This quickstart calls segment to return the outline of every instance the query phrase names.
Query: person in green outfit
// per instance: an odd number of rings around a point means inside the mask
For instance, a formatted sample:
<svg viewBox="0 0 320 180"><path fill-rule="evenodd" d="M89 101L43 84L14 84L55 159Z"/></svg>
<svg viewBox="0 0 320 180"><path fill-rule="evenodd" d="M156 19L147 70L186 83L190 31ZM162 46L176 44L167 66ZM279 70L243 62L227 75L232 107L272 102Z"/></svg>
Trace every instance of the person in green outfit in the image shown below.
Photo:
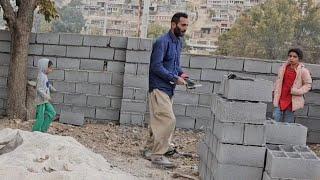
<svg viewBox="0 0 320 180"><path fill-rule="evenodd" d="M32 131L48 132L47 131L52 121L56 115L54 108L50 102L51 100L50 91L56 91L56 89L49 83L47 75L53 71L53 62L46 58L43 58L38 61L38 66L39 70L37 80L37 93L35 101L37 106L36 109L36 121L32 128Z"/></svg>

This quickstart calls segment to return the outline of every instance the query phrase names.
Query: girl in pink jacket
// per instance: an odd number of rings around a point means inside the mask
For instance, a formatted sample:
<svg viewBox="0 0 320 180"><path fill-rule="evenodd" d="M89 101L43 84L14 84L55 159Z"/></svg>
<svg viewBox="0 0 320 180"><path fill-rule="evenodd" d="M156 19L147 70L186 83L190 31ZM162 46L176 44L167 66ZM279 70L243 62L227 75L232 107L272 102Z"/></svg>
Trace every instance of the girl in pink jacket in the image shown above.
<svg viewBox="0 0 320 180"><path fill-rule="evenodd" d="M288 59L279 69L278 76L275 83L274 90L274 97L273 101L274 109L274 119L279 122L283 120L285 122L294 123L294 111L304 107L304 99L303 95L311 89L311 85L312 81L309 70L300 62L303 58L303 52L298 48L288 50Z"/></svg>

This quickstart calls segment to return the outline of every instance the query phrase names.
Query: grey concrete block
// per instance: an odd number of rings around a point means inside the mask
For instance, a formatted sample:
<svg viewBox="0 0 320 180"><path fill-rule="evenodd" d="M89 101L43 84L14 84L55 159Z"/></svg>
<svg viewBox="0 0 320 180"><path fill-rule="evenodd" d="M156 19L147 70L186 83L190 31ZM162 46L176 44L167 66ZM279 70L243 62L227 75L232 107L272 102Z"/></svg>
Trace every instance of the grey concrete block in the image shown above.
<svg viewBox="0 0 320 180"><path fill-rule="evenodd" d="M263 179L261 180L280 180L277 178L271 178L267 172L265 170L263 174Z"/></svg>
<svg viewBox="0 0 320 180"><path fill-rule="evenodd" d="M121 86L111 85L100 85L100 94L102 95L111 96L118 97L122 97L122 92L123 94L122 88Z"/></svg>
<svg viewBox="0 0 320 180"><path fill-rule="evenodd" d="M186 54L182 54L180 57L180 66L182 67L189 68L190 67L190 63L191 55Z"/></svg>
<svg viewBox="0 0 320 180"><path fill-rule="evenodd" d="M0 99L0 109L3 109L5 104L4 103L4 99Z"/></svg>
<svg viewBox="0 0 320 180"><path fill-rule="evenodd" d="M57 33L37 33L36 40L37 43L44 44L59 44L59 34Z"/></svg>
<svg viewBox="0 0 320 180"><path fill-rule="evenodd" d="M110 47L117 48L126 48L127 46L128 41L128 37L120 37L112 36L110 40Z"/></svg>
<svg viewBox="0 0 320 180"><path fill-rule="evenodd" d="M48 53L52 51L49 51L54 49L46 47L47 48L44 52L44 45L43 45L41 44L30 44L29 47L29 52L28 50L29 55L41 55L45 52L46 54L44 55L53 55ZM52 46L50 45L46 45L45 46Z"/></svg>
<svg viewBox="0 0 320 180"><path fill-rule="evenodd" d="M257 79L261 79L268 80L274 82L275 82L275 81L277 77L278 76L266 74L258 74L254 77Z"/></svg>
<svg viewBox="0 0 320 180"><path fill-rule="evenodd" d="M134 94L134 99L137 100L141 100L146 101L147 100L147 96L148 90L146 89L135 89Z"/></svg>
<svg viewBox="0 0 320 180"><path fill-rule="evenodd" d="M89 55L93 52L90 52L90 47L85 47L71 46L67 46L67 50L66 55L68 57L86 58L87 58L91 57Z"/></svg>
<svg viewBox="0 0 320 180"><path fill-rule="evenodd" d="M5 87L0 87L0 98L1 98L5 99L9 97L6 96L8 96L8 92L6 91L9 90Z"/></svg>
<svg viewBox="0 0 320 180"><path fill-rule="evenodd" d="M9 31L5 30L0 30L0 41L11 41L11 35Z"/></svg>
<svg viewBox="0 0 320 180"><path fill-rule="evenodd" d="M59 81L55 81L54 80L53 85L57 90L58 92L62 92L75 93L76 91L76 87L75 83L69 82Z"/></svg>
<svg viewBox="0 0 320 180"><path fill-rule="evenodd" d="M123 73L125 70L125 64L124 62L108 61L107 64L107 71L110 72Z"/></svg>
<svg viewBox="0 0 320 180"><path fill-rule="evenodd" d="M183 116L176 116L176 127L179 128L190 129L194 129L195 125L195 118Z"/></svg>
<svg viewBox="0 0 320 180"><path fill-rule="evenodd" d="M295 116L307 116L308 115L309 107L310 106L306 105L303 107L305 108L299 109L296 111L294 113Z"/></svg>
<svg viewBox="0 0 320 180"><path fill-rule="evenodd" d="M7 78L5 77L0 77L0 86L2 86L6 87L7 85Z"/></svg>
<svg viewBox="0 0 320 180"><path fill-rule="evenodd" d="M142 114L131 114L131 124L136 125L142 126L144 123L144 115Z"/></svg>
<svg viewBox="0 0 320 180"><path fill-rule="evenodd" d="M65 58L57 58L57 67L60 69L73 69L78 70L80 67L80 61L79 59Z"/></svg>
<svg viewBox="0 0 320 180"><path fill-rule="evenodd" d="M201 82L197 81L199 82L195 82L200 84L203 86L199 87L198 87L193 90L192 91L196 93L205 94L212 94L213 92L214 84L213 82L199 81Z"/></svg>
<svg viewBox="0 0 320 180"><path fill-rule="evenodd" d="M153 46L153 39L140 39L139 45L139 49L145 51L151 51Z"/></svg>
<svg viewBox="0 0 320 180"><path fill-rule="evenodd" d="M89 94L94 95L98 95L99 93L99 84L83 83L76 83L76 92L79 93Z"/></svg>
<svg viewBox="0 0 320 180"><path fill-rule="evenodd" d="M244 129L244 143L245 145L249 145L264 146L266 143L266 127L267 126L263 125L245 124Z"/></svg>
<svg viewBox="0 0 320 180"><path fill-rule="evenodd" d="M310 143L315 143L319 144L320 142L320 131L316 131L310 130L309 132L308 130L307 142Z"/></svg>
<svg viewBox="0 0 320 180"><path fill-rule="evenodd" d="M207 80L213 82L221 82L225 74L226 75L229 73L226 71L220 71L208 69L203 69L202 72L201 76L201 80Z"/></svg>
<svg viewBox="0 0 320 180"><path fill-rule="evenodd" d="M83 45L86 46L90 46L103 47L107 47L105 46L109 45L110 41L110 37L108 36L100 36L90 35L86 35L85 37L84 35Z"/></svg>
<svg viewBox="0 0 320 180"><path fill-rule="evenodd" d="M271 73L276 74L278 74L279 69L284 62L272 62L271 71Z"/></svg>
<svg viewBox="0 0 320 180"><path fill-rule="evenodd" d="M64 103L67 104L73 105L84 106L88 103L86 103L87 101L87 97L85 95L81 94L64 94Z"/></svg>
<svg viewBox="0 0 320 180"><path fill-rule="evenodd" d="M111 107L116 109L120 109L121 108L122 100L121 98L111 98Z"/></svg>
<svg viewBox="0 0 320 180"><path fill-rule="evenodd" d="M220 122L217 118L214 122L213 128L213 132L219 141L219 142L228 143L241 144L243 143L244 125L245 124L239 123L226 123Z"/></svg>
<svg viewBox="0 0 320 180"><path fill-rule="evenodd" d="M201 76L201 69L195 69L187 68L189 69L185 69L184 72L188 74L190 79L196 80L200 80Z"/></svg>
<svg viewBox="0 0 320 180"><path fill-rule="evenodd" d="M62 113L61 111L60 118L59 122L62 123L76 125L82 126L84 123L84 114L82 113L66 112L63 111Z"/></svg>
<svg viewBox="0 0 320 180"><path fill-rule="evenodd" d="M134 99L134 88L123 87L123 97L122 95L123 99Z"/></svg>
<svg viewBox="0 0 320 180"><path fill-rule="evenodd" d="M137 64L138 66L137 71L137 75L148 75L149 73L149 64Z"/></svg>
<svg viewBox="0 0 320 180"><path fill-rule="evenodd" d="M230 101L226 99L221 97L220 95L215 95L215 94L211 97L213 97L213 105L216 118L223 122L232 122L245 123L262 124L265 122L266 118L266 111L267 105L263 103L241 102L243 101Z"/></svg>
<svg viewBox="0 0 320 180"><path fill-rule="evenodd" d="M1 56L0 61L0 65L3 65L1 66L5 65L9 65L10 63L10 58L11 58L10 54L6 53L0 53L0 58Z"/></svg>
<svg viewBox="0 0 320 180"><path fill-rule="evenodd" d="M129 113L121 112L120 115L120 122L119 120L120 124L131 124L131 113Z"/></svg>
<svg viewBox="0 0 320 180"><path fill-rule="evenodd" d="M50 95L52 99L52 102L55 103L63 103L63 99L64 95L60 93L51 93Z"/></svg>
<svg viewBox="0 0 320 180"><path fill-rule="evenodd" d="M245 80L239 80L229 79L225 82L224 91L224 95L222 95L228 99L242 100L255 101L271 102L272 98L273 82L265 80L255 79L253 80L255 81Z"/></svg>
<svg viewBox="0 0 320 180"><path fill-rule="evenodd" d="M196 68L211 69L215 69L216 63L216 59L215 57L207 56L191 56L190 63L190 67L192 68Z"/></svg>
<svg viewBox="0 0 320 180"><path fill-rule="evenodd" d="M125 47L129 50L139 50L140 38L134 37L129 37L127 43L127 47Z"/></svg>
<svg viewBox="0 0 320 180"><path fill-rule="evenodd" d="M208 123L209 120L207 119L200 118L196 118L195 123L195 129L203 130L207 127Z"/></svg>
<svg viewBox="0 0 320 180"><path fill-rule="evenodd" d="M271 73L271 69L272 63L270 62L268 62L260 60L248 60L246 59L244 63L244 71L249 72L266 73Z"/></svg>
<svg viewBox="0 0 320 180"><path fill-rule="evenodd" d="M106 109L96 108L96 118L99 119L104 119L108 120L119 121L120 115L120 111L115 109Z"/></svg>
<svg viewBox="0 0 320 180"><path fill-rule="evenodd" d="M87 101L87 105L95 107L110 107L111 103L111 99L107 97L103 96L96 96L90 95L86 98L88 98Z"/></svg>
<svg viewBox="0 0 320 180"><path fill-rule="evenodd" d="M55 109L57 114L61 114L62 111L67 111L71 112L72 107L70 106L72 105L58 104L53 104L54 108Z"/></svg>
<svg viewBox="0 0 320 180"><path fill-rule="evenodd" d="M124 84L122 84L126 87L128 87L143 88L147 89L148 87L148 76L140 75L135 76L133 75L126 75L125 73L124 78Z"/></svg>
<svg viewBox="0 0 320 180"><path fill-rule="evenodd" d="M83 113L84 115L84 117L89 118L95 118L95 108L91 107L81 106L72 106L72 112L79 113Z"/></svg>
<svg viewBox="0 0 320 180"><path fill-rule="evenodd" d="M320 93L314 92L309 92L304 95L305 99L305 103L308 104L320 105Z"/></svg>
<svg viewBox="0 0 320 180"><path fill-rule="evenodd" d="M100 60L85 59L81 59L80 64L80 69L83 70L89 70L102 71L104 70L104 66L105 62Z"/></svg>
<svg viewBox="0 0 320 180"><path fill-rule="evenodd" d="M199 99L199 95L197 94L184 92L178 91L180 92L175 92L175 95L173 97L173 101L178 104L187 104L194 105L198 104Z"/></svg>
<svg viewBox="0 0 320 180"><path fill-rule="evenodd" d="M90 56L90 58L97 59L103 59L112 60L114 58L114 54L115 50L113 48L109 48L95 47L91 47Z"/></svg>
<svg viewBox="0 0 320 180"><path fill-rule="evenodd" d="M122 87L123 83L124 75L122 74L116 73L112 73L112 77L111 84L116 85L121 85Z"/></svg>
<svg viewBox="0 0 320 180"><path fill-rule="evenodd" d="M125 74L129 74L136 75L137 73L138 64L134 63L125 63Z"/></svg>
<svg viewBox="0 0 320 180"><path fill-rule="evenodd" d="M89 72L88 82L93 83L109 84L111 83L112 75L112 73L104 72Z"/></svg>
<svg viewBox="0 0 320 180"><path fill-rule="evenodd" d="M218 161L219 162L223 164L228 164L239 165L257 167L263 168L264 167L266 147L251 146L247 146L230 144L219 143L217 147L217 150L216 157Z"/></svg>
<svg viewBox="0 0 320 180"><path fill-rule="evenodd" d="M186 110L187 106L186 105L178 104L173 104L173 111L176 116L186 116Z"/></svg>
<svg viewBox="0 0 320 180"><path fill-rule="evenodd" d="M37 34L35 33L31 33L29 40L29 43L34 43L32 44L36 43L36 38Z"/></svg>
<svg viewBox="0 0 320 180"><path fill-rule="evenodd" d="M70 82L87 82L88 80L88 72L84 71L80 71L66 70L65 73L65 81Z"/></svg>
<svg viewBox="0 0 320 180"><path fill-rule="evenodd" d="M139 112L143 113L146 112L147 103L144 101L132 100L124 99L122 100L121 109L122 111L131 112Z"/></svg>
<svg viewBox="0 0 320 180"><path fill-rule="evenodd" d="M84 36L79 34L60 34L60 40L59 44L62 45L68 45L81 46L83 43Z"/></svg>
<svg viewBox="0 0 320 180"><path fill-rule="evenodd" d="M242 59L237 59L221 58L217 58L217 62L216 69L225 70L238 71L242 71L243 69L244 64L244 60Z"/></svg>
<svg viewBox="0 0 320 180"><path fill-rule="evenodd" d="M48 75L48 79L51 80L64 80L65 78L65 71L56 69L54 70L53 71L53 72Z"/></svg>
<svg viewBox="0 0 320 180"><path fill-rule="evenodd" d="M187 105L186 112L186 116L198 118L211 118L211 109L210 107L195 105L189 105L188 107Z"/></svg>
<svg viewBox="0 0 320 180"><path fill-rule="evenodd" d="M119 61L126 61L126 51L124 50L116 49L114 55L114 60Z"/></svg>
<svg viewBox="0 0 320 180"><path fill-rule="evenodd" d="M212 95L200 94L199 97L199 105L207 106L211 106L212 101L211 96Z"/></svg>
<svg viewBox="0 0 320 180"><path fill-rule="evenodd" d="M32 56L28 56L27 63L28 68L29 67L33 67L34 66L33 61L34 61L34 57Z"/></svg>
<svg viewBox="0 0 320 180"><path fill-rule="evenodd" d="M266 137L267 143L274 144L288 144L305 145L306 143L307 132L307 128L302 125L295 123L288 123L276 122L271 120L267 120L269 121L266 121Z"/></svg>
<svg viewBox="0 0 320 180"><path fill-rule="evenodd" d="M11 44L10 42L2 41L0 41L0 52L9 53L10 52L10 48Z"/></svg>
<svg viewBox="0 0 320 180"><path fill-rule="evenodd" d="M308 70L310 71L311 77L316 78L320 78L320 73L319 68L320 70L320 65L316 64L307 64L305 65Z"/></svg>
<svg viewBox="0 0 320 180"><path fill-rule="evenodd" d="M291 146L286 146L282 148L284 146L280 146L275 150L270 150L269 147L267 151L266 166L266 170L270 176L270 177L275 178L298 179L317 179L320 174L320 161L318 157L306 146L295 146L289 145Z"/></svg>
<svg viewBox="0 0 320 180"><path fill-rule="evenodd" d="M312 83L312 90L320 90L320 80L313 80Z"/></svg>
<svg viewBox="0 0 320 180"><path fill-rule="evenodd" d="M135 51L127 50L126 53L126 62L140 63L144 63L148 64L150 61L151 52L149 51Z"/></svg>
<svg viewBox="0 0 320 180"><path fill-rule="evenodd" d="M319 130L320 128L320 118L312 117L296 117L295 120L295 122L307 127L310 130Z"/></svg>
<svg viewBox="0 0 320 180"><path fill-rule="evenodd" d="M27 77L28 79L32 79L36 80L37 78L38 71L37 73L38 69L39 68L29 67L27 69ZM0 77L2 72L1 69L1 65L0 67Z"/></svg>

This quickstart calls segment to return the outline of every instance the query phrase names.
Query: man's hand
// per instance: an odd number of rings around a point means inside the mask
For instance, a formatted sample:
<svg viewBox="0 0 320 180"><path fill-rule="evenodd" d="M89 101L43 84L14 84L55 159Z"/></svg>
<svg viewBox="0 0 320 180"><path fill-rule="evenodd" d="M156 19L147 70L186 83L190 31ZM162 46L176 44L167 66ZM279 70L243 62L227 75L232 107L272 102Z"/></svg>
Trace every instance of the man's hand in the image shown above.
<svg viewBox="0 0 320 180"><path fill-rule="evenodd" d="M180 77L179 76L176 82L176 84L181 85L185 85L186 84L186 80L185 82L184 78Z"/></svg>
<svg viewBox="0 0 320 180"><path fill-rule="evenodd" d="M189 78L189 75L185 73L183 73L179 76L181 77L185 80Z"/></svg>

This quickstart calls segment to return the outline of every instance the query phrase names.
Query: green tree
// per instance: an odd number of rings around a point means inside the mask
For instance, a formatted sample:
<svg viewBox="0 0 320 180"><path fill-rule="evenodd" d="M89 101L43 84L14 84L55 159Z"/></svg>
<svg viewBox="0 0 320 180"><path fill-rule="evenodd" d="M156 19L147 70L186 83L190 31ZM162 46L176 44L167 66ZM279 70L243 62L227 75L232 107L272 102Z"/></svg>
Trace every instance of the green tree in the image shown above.
<svg viewBox="0 0 320 180"><path fill-rule="evenodd" d="M37 8L38 13L43 14L46 21L52 21L50 20L58 17L55 7L54 1L48 0L16 0L15 8L11 5L10 0L0 0L0 4L3 10L3 15L9 30L11 38L11 43L10 54L11 56L9 68L8 85L8 99L7 114L10 119L14 118L18 118L25 119L27 114L26 105L27 65L27 61L29 45L29 40L33 24L34 16L34 12Z"/></svg>
<svg viewBox="0 0 320 180"><path fill-rule="evenodd" d="M169 31L169 29L158 24L152 23L153 24L149 24L148 29L147 37L150 38L156 39L157 38L168 31Z"/></svg>

